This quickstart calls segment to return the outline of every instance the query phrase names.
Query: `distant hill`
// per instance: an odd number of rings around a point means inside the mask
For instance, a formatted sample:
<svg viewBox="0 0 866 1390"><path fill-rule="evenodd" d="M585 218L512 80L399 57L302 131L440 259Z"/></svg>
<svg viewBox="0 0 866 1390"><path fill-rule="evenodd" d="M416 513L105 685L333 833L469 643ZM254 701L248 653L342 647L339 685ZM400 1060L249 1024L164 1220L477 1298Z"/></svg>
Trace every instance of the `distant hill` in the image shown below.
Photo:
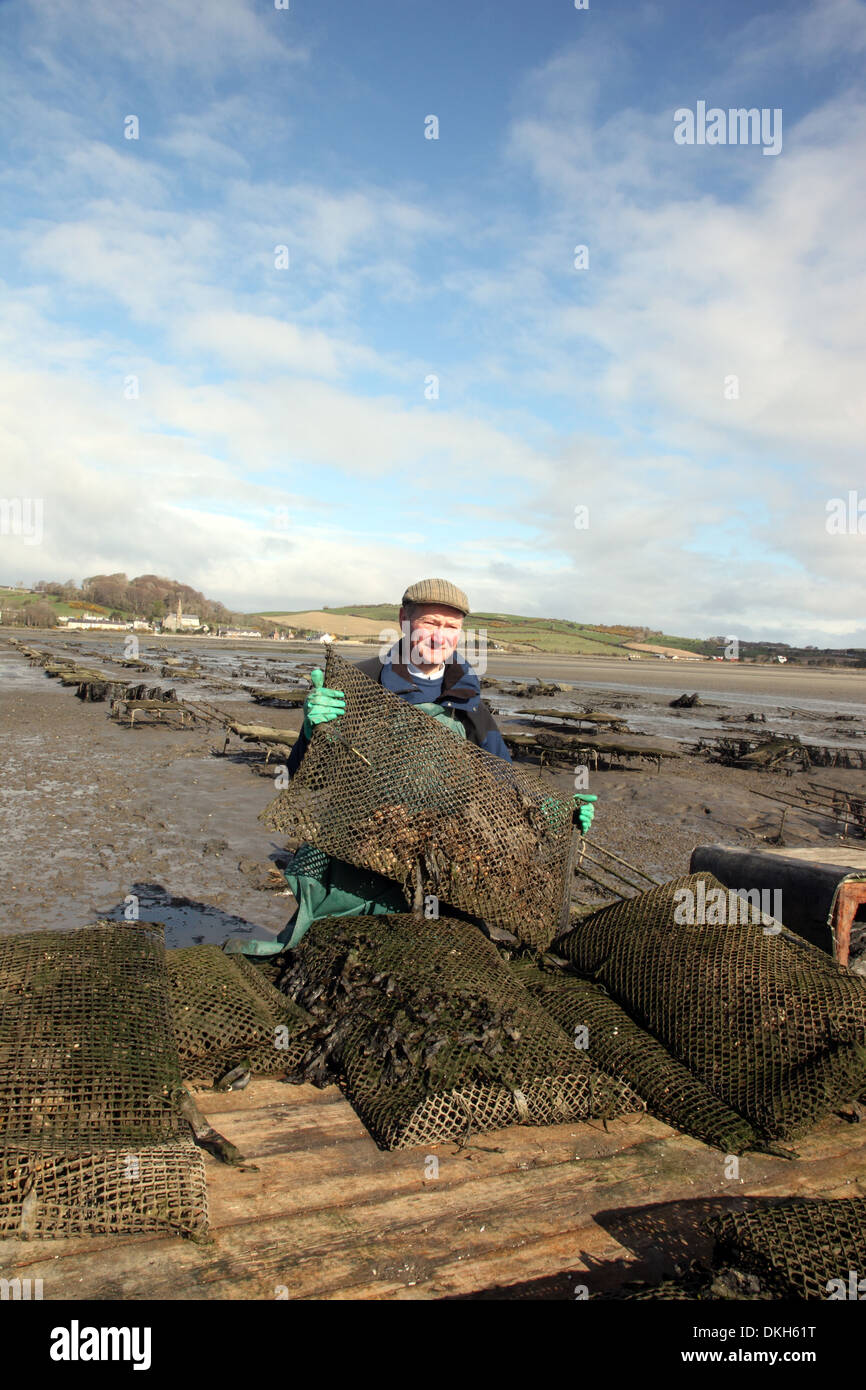
<svg viewBox="0 0 866 1390"><path fill-rule="evenodd" d="M666 647L705 656L713 654L718 650L713 644L679 638L671 638L639 627L593 625L558 619L541 619L505 613L473 612L468 621L471 628L486 628L488 644L495 642L510 650L593 655L626 659L631 653L628 648L629 643L651 640ZM387 623L397 624L399 605L379 604L375 605L349 605L323 609L321 617L337 635L334 625L340 617L370 620L381 626Z"/></svg>
<svg viewBox="0 0 866 1390"><path fill-rule="evenodd" d="M720 635L703 638L680 637L638 626L590 624L560 619L543 619L499 612L473 612L468 620L471 627L487 629L488 643L497 642L509 650L611 656L624 659L633 654L650 661L660 654L689 653L697 656L710 657L723 655L728 638ZM792 664L866 668L866 650L859 648L826 649L793 646L772 641L741 641L739 645L740 658L749 661L772 661L782 655ZM333 624L337 615L348 615L384 623L396 623L400 605L388 604L350 605L326 607L321 611Z"/></svg>

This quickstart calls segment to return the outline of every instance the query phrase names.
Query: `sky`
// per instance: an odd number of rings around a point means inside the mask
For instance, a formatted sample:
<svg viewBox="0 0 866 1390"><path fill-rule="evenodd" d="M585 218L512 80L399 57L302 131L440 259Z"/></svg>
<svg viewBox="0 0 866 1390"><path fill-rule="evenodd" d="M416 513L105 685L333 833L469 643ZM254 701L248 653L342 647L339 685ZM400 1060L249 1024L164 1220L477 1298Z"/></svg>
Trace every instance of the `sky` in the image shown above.
<svg viewBox="0 0 866 1390"><path fill-rule="evenodd" d="M866 313L866 3L862 0L701 3L690 0L471 0L207 0L0 0L0 583L152 572L180 580L237 610L300 610L328 604L396 602L411 581L441 574L466 591L473 609L646 626L673 634L866 647ZM763 110L768 134L753 143L679 142L677 112Z"/></svg>

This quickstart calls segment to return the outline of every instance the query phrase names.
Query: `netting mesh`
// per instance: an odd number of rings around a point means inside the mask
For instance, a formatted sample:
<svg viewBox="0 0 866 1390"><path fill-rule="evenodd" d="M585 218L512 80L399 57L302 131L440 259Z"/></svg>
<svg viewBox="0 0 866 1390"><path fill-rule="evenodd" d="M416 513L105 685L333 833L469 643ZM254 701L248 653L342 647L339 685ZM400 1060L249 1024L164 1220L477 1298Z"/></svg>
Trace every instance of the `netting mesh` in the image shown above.
<svg viewBox="0 0 866 1390"><path fill-rule="evenodd" d="M325 883L330 863L329 856L311 844L302 844L291 856L285 866L284 872L296 875L304 875Z"/></svg>
<svg viewBox="0 0 866 1390"><path fill-rule="evenodd" d="M290 957L279 985L321 1021L303 1062L303 1075L320 1083L337 1076L350 1102L381 1148L395 1149L459 1138L470 1130L485 1131L521 1122L540 1125L592 1117L608 1117L645 1108L629 1085L607 1075L575 1049L571 1040L516 981L494 948L474 925L453 919L427 920L411 913L384 916L329 918L316 922Z"/></svg>
<svg viewBox="0 0 866 1390"><path fill-rule="evenodd" d="M162 927L156 924L99 922L77 931L0 937L0 1232L28 1235L168 1229L203 1234L206 1227L206 1199L203 1164L178 1110L179 1064L173 1037Z"/></svg>
<svg viewBox="0 0 866 1390"><path fill-rule="evenodd" d="M439 722L382 687L332 650L327 658L325 685L346 693L346 711L337 719L317 727L297 774L261 817L270 827L302 837L333 856L396 881L416 909L427 894L512 933L532 945L544 948L568 919L571 883L572 805L531 776L444 729Z"/></svg>
<svg viewBox="0 0 866 1390"><path fill-rule="evenodd" d="M207 1199L202 1156L190 1138L154 1146L93 1148L89 1150L6 1147L0 1150L0 1234L24 1239L84 1235L150 1233L185 1234L201 1240L207 1235Z"/></svg>
<svg viewBox="0 0 866 1390"><path fill-rule="evenodd" d="M271 1073L293 1068L300 1053L299 1038L310 1018L290 1000L273 987L257 967L238 955L227 955L218 945L200 945L167 951L173 1021L183 1077L215 1081L235 1066L244 1064L254 1072Z"/></svg>
<svg viewBox="0 0 866 1390"><path fill-rule="evenodd" d="M747 1119L766 1138L788 1138L807 1129L823 1112L862 1093L866 1080L866 985L815 948L793 944L758 924L689 925L676 919L683 916L684 890L696 901L710 901L710 891L728 892L709 874L697 874L660 886L641 896L600 910L556 941L556 952L571 961L577 971L600 982L641 1026L646 1028L726 1105Z"/></svg>
<svg viewBox="0 0 866 1390"><path fill-rule="evenodd" d="M716 1240L714 1263L728 1263L757 1275L762 1284L774 1289L779 1296L800 1299L863 1298L856 1285L866 1274L866 1197L817 1200L800 1199L766 1204L750 1210L729 1213L711 1218L708 1225ZM852 1291L851 1271L854 1275Z"/></svg>
<svg viewBox="0 0 866 1390"><path fill-rule="evenodd" d="M596 1295L601 1300L753 1301L828 1300L863 1299L861 1281L866 1260L866 1197L835 1199L751 1199L743 1210L715 1213L700 1223L700 1229L715 1241L710 1265L698 1258L676 1276L653 1285L643 1283Z"/></svg>
<svg viewBox="0 0 866 1390"><path fill-rule="evenodd" d="M759 1147L761 1142L749 1123L723 1103L660 1043L640 1026L598 985L574 975L540 969L529 961L517 960L510 965L515 976L551 1016L586 1048L587 1056L608 1073L629 1084L643 1098L650 1110L678 1129L734 1155Z"/></svg>

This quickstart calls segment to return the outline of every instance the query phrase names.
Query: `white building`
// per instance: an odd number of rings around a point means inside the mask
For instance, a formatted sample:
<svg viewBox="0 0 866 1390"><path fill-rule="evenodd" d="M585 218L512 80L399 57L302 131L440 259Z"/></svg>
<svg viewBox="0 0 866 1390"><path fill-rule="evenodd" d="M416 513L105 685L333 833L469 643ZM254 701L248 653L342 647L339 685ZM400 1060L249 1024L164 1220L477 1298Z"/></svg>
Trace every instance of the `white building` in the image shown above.
<svg viewBox="0 0 866 1390"><path fill-rule="evenodd" d="M174 632L185 630L196 630L202 626L200 618L196 615L184 613L178 614L173 613L165 617L162 622L162 630Z"/></svg>
<svg viewBox="0 0 866 1390"><path fill-rule="evenodd" d="M131 630L133 626L131 622L124 620L112 620L108 618L85 615L81 617L59 616L56 621L68 630L93 631L124 631Z"/></svg>

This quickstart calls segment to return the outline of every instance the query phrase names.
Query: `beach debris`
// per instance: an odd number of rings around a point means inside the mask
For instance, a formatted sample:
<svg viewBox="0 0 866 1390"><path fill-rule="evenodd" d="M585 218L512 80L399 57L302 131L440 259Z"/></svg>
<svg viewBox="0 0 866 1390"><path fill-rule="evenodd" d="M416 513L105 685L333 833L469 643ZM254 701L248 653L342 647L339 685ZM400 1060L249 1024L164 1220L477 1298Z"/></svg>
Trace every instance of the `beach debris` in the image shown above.
<svg viewBox="0 0 866 1390"><path fill-rule="evenodd" d="M805 744L796 735L784 736L777 735L757 742L752 738L726 737L714 740L701 739L692 751L696 754L704 754L714 761L730 766L754 770L794 770L795 766L807 771L814 766L857 769L866 767L866 749Z"/></svg>
<svg viewBox="0 0 866 1390"><path fill-rule="evenodd" d="M227 1165L239 1167L246 1164L244 1157L234 1145L210 1125L191 1096L184 1088L179 1091L180 1111L189 1126L196 1144ZM257 1171L254 1165L249 1165L253 1171Z"/></svg>
<svg viewBox="0 0 866 1390"><path fill-rule="evenodd" d="M702 705L702 703L697 692L690 694L684 693L669 702L669 707L674 708L690 708Z"/></svg>
<svg viewBox="0 0 866 1390"><path fill-rule="evenodd" d="M627 730L627 723L621 716L595 710L572 711L558 710L554 708L545 708L528 711L521 715L521 719L529 719L535 724L540 721L539 727L562 728L586 724L597 727L605 726L615 732L623 732Z"/></svg>
<svg viewBox="0 0 866 1390"><path fill-rule="evenodd" d="M513 682L508 685L500 683L502 693L514 698L525 698L548 697L571 690L571 686L556 682L545 682L537 677L533 682L517 683Z"/></svg>
<svg viewBox="0 0 866 1390"><path fill-rule="evenodd" d="M242 742L258 744L264 747L266 751L265 762L268 763L272 754L279 752L287 756L297 738L297 733L287 729L282 729L261 725L247 725L230 719L226 724L226 736L221 755L225 755L232 734L240 738Z"/></svg>
<svg viewBox="0 0 866 1390"><path fill-rule="evenodd" d="M287 690L279 686L259 688L247 685L243 687L249 694L254 703L281 708L298 708L303 706L308 690L304 689Z"/></svg>
<svg viewBox="0 0 866 1390"><path fill-rule="evenodd" d="M756 788L749 788L752 794L813 814L828 818L843 826L843 836L850 832L866 838L866 798L838 788L828 787L811 781L808 792L802 788L790 788L783 792L766 792ZM780 838L784 821L785 811L779 831ZM781 838L771 842L782 844Z"/></svg>
<svg viewBox="0 0 866 1390"><path fill-rule="evenodd" d="M640 868L597 842L581 838L574 871L578 878L584 877L603 889L607 897L621 899L638 895L657 885L659 881ZM606 879L612 879L614 883L608 883Z"/></svg>
<svg viewBox="0 0 866 1390"><path fill-rule="evenodd" d="M246 879L249 887L259 891L288 891L285 877L281 870L272 862L264 862L247 857L242 857L238 862L237 866L238 870Z"/></svg>
<svg viewBox="0 0 866 1390"><path fill-rule="evenodd" d="M580 734L554 731L541 728L537 733L525 734L503 731L503 738L514 758L538 758L541 769L547 764L556 764L563 761L573 763L575 758L596 770L613 767L622 761L644 760L654 763L656 770L660 770L662 760L679 758L679 751L639 742L641 735L634 735L634 741L627 744Z"/></svg>
<svg viewBox="0 0 866 1390"><path fill-rule="evenodd" d="M195 721L195 714L183 702L174 698L129 698L125 696L112 701L109 717L119 724L127 723L130 728L154 723L183 728L193 728Z"/></svg>

